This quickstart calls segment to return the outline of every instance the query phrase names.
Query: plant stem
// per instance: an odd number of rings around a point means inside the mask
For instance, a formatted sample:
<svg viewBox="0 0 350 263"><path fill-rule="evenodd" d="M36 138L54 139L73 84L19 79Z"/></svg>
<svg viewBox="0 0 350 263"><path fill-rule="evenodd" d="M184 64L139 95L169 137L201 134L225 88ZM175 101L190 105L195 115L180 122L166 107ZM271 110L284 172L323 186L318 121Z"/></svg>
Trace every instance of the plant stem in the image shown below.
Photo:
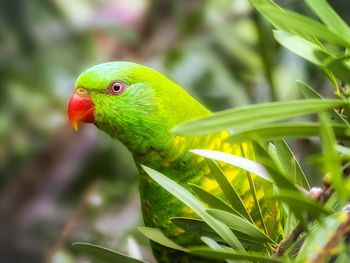
<svg viewBox="0 0 350 263"><path fill-rule="evenodd" d="M304 230L304 229L301 224L298 224L293 230L287 237L288 238L283 239L277 248L274 254L274 255L279 256L283 256L286 250L297 240L300 235Z"/></svg>
<svg viewBox="0 0 350 263"><path fill-rule="evenodd" d="M326 257L332 253L338 244L342 241L344 236L350 233L350 216L348 213L346 221L339 225L339 226L335 231L326 244L323 248L323 249L318 250L320 251L319 253L315 255L315 257L311 259L310 263L319 263L326 262Z"/></svg>
<svg viewBox="0 0 350 263"><path fill-rule="evenodd" d="M279 256L283 256L286 251L299 237L304 231L304 228L300 222L290 233L287 237L282 240L279 245L275 251L274 255ZM318 188L313 188L309 191L308 196L311 198L324 204L329 199L333 192L333 190L329 184L325 183L322 189Z"/></svg>

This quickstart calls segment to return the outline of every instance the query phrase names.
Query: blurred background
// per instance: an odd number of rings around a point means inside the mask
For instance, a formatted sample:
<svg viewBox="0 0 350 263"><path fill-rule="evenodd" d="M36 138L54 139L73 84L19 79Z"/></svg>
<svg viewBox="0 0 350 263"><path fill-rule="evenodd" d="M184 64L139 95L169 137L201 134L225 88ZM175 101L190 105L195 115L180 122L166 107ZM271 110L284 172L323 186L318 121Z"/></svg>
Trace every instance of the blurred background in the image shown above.
<svg viewBox="0 0 350 263"><path fill-rule="evenodd" d="M255 103L279 100L289 100L301 97L295 82L296 78L304 80L325 96L332 97L334 89L319 70L315 67L277 45L273 38L270 25L253 11L247 0L184 0L180 1L152 0L51 0L2 0L1 5L1 94L0 98L1 178L0 192L1 200L1 262L90 262L75 251L71 244L78 241L83 241L97 244L126 253L139 250L145 260L153 261L147 240L138 233L136 227L142 224L138 196L137 173L130 154L119 142L114 141L91 125L82 125L79 132L75 132L68 123L66 111L68 99L72 92L75 79L82 70L99 63L115 60L129 60L153 67L184 87L194 96L213 111ZM304 169L311 175L310 181L318 185L322 177L316 169L312 158L303 158L319 151L319 144L313 140L290 141ZM350 24L350 2L346 0L334 0L330 3L346 21ZM277 2L286 7L314 17L302 1L286 0Z"/></svg>

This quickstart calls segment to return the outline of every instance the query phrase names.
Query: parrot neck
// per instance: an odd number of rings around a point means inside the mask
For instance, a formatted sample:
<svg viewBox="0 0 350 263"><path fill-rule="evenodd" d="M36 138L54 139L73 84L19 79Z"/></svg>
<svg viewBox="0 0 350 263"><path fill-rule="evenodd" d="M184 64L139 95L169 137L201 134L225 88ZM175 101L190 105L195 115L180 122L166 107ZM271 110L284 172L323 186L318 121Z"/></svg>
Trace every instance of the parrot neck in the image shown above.
<svg viewBox="0 0 350 263"><path fill-rule="evenodd" d="M124 131L128 138L122 139L123 133L119 133L119 138L129 149L132 153L136 162L142 164L152 167L156 169L162 166L167 167L172 167L185 162L189 155L194 155L188 151L192 149L205 147L216 135L198 136L182 136L174 134L171 131L175 126L188 121L211 115L211 112L198 102L191 97L181 89L178 91L179 98L182 98L182 104L173 98L168 97L162 97L162 101L158 101L157 105L160 105L154 113L149 115L149 118L145 119L142 127L135 127L132 131L133 140L128 139L130 135L130 129Z"/></svg>
<svg viewBox="0 0 350 263"><path fill-rule="evenodd" d="M204 136L186 136L176 135L171 132L171 129L177 125L170 124L166 129L162 130L152 128L149 132L143 134L144 142L142 145L138 145L132 149L128 148L133 154L136 163L142 164L153 168L160 171L164 169L176 169L184 166L189 167L188 162L193 159L195 155L189 151L192 149L205 148L214 148L213 142L221 143L216 139L218 138L217 134L212 134ZM182 120L176 123L182 123L185 121ZM204 116L208 114L205 111Z"/></svg>
<svg viewBox="0 0 350 263"><path fill-rule="evenodd" d="M186 136L172 135L168 142L161 148L149 148L146 154L140 153L133 153L136 163L148 166L161 172L164 171L183 171L176 174L176 177L180 177L183 179L191 177L191 172L187 171L186 169L193 167L202 161L203 158L194 154L189 150L196 149L201 149L216 150L221 147L223 141L229 134L227 131L203 136Z"/></svg>

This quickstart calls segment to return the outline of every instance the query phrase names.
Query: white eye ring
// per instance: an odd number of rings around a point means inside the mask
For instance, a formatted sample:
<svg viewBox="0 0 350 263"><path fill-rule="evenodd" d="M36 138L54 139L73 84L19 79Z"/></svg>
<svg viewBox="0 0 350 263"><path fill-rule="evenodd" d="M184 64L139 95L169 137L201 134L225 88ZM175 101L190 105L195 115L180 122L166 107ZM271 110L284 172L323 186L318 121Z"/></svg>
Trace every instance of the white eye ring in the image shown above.
<svg viewBox="0 0 350 263"><path fill-rule="evenodd" d="M119 81L114 81L109 85L108 89L109 93L113 95L118 95L120 94L125 90L126 86L123 82Z"/></svg>

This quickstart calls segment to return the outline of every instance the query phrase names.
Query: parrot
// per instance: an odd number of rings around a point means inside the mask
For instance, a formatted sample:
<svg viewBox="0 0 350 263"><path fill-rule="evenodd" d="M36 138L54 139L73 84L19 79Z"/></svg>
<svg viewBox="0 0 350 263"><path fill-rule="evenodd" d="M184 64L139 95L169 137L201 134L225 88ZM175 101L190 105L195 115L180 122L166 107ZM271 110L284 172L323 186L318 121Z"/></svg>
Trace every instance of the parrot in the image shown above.
<svg viewBox="0 0 350 263"><path fill-rule="evenodd" d="M174 224L170 219L174 217L196 217L193 211L159 185L143 170L141 166L147 166L161 173L191 192L190 184L195 184L225 201L223 194L215 179L211 175L211 166L206 158L193 154L190 149L203 149L214 150L237 155L242 155L240 145L229 143L226 139L230 134L228 130L205 135L195 136L185 136L173 133L171 129L182 123L212 115L210 111L180 86L157 71L145 66L136 63L124 61L115 61L96 65L82 72L77 78L74 91L68 103L68 117L74 129L78 129L78 122L91 123L114 139L119 140L131 153L138 169L140 199L142 214L145 226L160 229L164 235L183 246L196 245L200 243L199 238L189 234ZM281 238L283 217L279 203L272 199L264 199L265 194L272 189L272 183L253 175L256 192L266 226L265 230L269 236L277 240ZM257 208L254 203L247 176L237 168L221 162L217 163L229 181L238 193L255 223L262 229L257 216ZM153 253L158 262L214 262L211 260L206 260L151 242ZM254 154L251 146L247 143L242 145L246 152L244 156L253 158Z"/></svg>

